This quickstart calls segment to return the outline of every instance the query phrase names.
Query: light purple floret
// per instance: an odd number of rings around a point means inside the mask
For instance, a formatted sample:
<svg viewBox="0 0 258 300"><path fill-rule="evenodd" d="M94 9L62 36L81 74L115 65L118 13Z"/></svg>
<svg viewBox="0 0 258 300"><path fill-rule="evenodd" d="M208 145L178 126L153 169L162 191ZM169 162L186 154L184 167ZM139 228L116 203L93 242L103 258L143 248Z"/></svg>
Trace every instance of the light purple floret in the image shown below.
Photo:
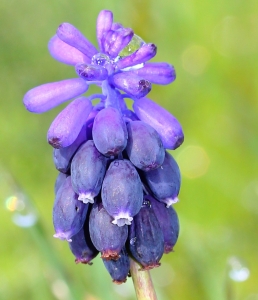
<svg viewBox="0 0 258 300"><path fill-rule="evenodd" d="M73 65L73 66L79 63L90 63L91 59L80 51L64 42L55 35L50 40L48 44L48 48L50 53L53 58L61 62L69 65Z"/></svg>
<svg viewBox="0 0 258 300"><path fill-rule="evenodd" d="M98 53L97 49L93 46L91 42L89 42L79 30L72 25L68 23L64 23L60 24L57 30L57 35L62 41L75 48L82 52L85 55L90 58L97 53Z"/></svg>
<svg viewBox="0 0 258 300"><path fill-rule="evenodd" d="M110 11L106 10L102 10L99 14L97 20L96 31L98 44L99 46L100 52L104 52L102 41L103 38L106 34L111 28L113 21L113 13Z"/></svg>
<svg viewBox="0 0 258 300"><path fill-rule="evenodd" d="M142 68L138 68L134 70L126 72L132 76L139 76L151 82L151 83L163 85L169 84L173 82L176 78L175 70L173 66L169 64L165 63L152 62L150 63L146 63Z"/></svg>
<svg viewBox="0 0 258 300"><path fill-rule="evenodd" d="M83 79L79 78L74 78L72 79L68 79L57 82L47 83L34 88L30 90L26 93L24 97L23 102L27 110L31 112L38 113L42 113L47 111L64 102L69 100L82 94L88 90L88 85Z"/></svg>
<svg viewBox="0 0 258 300"><path fill-rule="evenodd" d="M180 146L184 140L184 136L181 125L175 117L166 110L151 100L147 98L142 98L134 101L133 108L138 118L148 124L152 126L159 134L162 140L164 148L173 150Z"/></svg>
<svg viewBox="0 0 258 300"><path fill-rule="evenodd" d="M92 109L92 104L86 97L81 97L76 99L72 102L62 111L58 115L52 123L48 131L47 137L50 144L55 148L61 148L70 146L75 140L78 136L90 113Z"/></svg>

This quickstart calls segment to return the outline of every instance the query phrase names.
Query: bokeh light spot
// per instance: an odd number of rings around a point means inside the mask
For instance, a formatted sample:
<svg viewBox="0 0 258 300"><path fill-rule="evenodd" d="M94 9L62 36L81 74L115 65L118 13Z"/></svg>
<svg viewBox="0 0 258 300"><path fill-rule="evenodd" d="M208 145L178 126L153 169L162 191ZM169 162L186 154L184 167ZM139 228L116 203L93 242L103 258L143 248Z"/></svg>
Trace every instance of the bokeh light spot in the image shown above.
<svg viewBox="0 0 258 300"><path fill-rule="evenodd" d="M189 178L193 179L202 176L207 172L210 162L210 160L206 152L202 147L198 146L190 145L183 149L182 150L177 157L177 161L180 167L182 175Z"/></svg>
<svg viewBox="0 0 258 300"><path fill-rule="evenodd" d="M198 45L191 45L184 51L181 58L183 67L186 71L192 75L196 76L202 74L205 70L208 64L210 59L210 55L208 51L205 47Z"/></svg>
<svg viewBox="0 0 258 300"><path fill-rule="evenodd" d="M228 274L231 279L237 282L241 282L245 281L249 278L250 274L250 272L249 270L242 261L242 260L234 256L229 258L228 263L230 269Z"/></svg>

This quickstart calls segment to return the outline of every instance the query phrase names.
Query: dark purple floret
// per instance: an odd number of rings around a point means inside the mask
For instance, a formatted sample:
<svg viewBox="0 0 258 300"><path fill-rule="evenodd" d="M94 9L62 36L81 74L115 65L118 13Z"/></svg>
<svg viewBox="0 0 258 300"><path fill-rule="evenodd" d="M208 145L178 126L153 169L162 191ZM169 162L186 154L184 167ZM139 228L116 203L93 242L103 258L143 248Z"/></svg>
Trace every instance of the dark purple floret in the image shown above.
<svg viewBox="0 0 258 300"><path fill-rule="evenodd" d="M126 151L131 162L138 168L142 170L147 171L153 170L161 166L164 160L165 155L165 151L162 142L158 133L152 127L145 123L141 121L134 121L127 124L128 136L128 140L127 144Z"/></svg>
<svg viewBox="0 0 258 300"><path fill-rule="evenodd" d="M102 185L102 189L101 194L103 205L107 211L114 219L112 223L116 224L119 226L130 225L133 218L139 211L141 207L143 199L143 193L142 184L139 176L135 168L131 162L125 159L123 160L116 160L111 163L107 171Z"/></svg>
<svg viewBox="0 0 258 300"><path fill-rule="evenodd" d="M168 207L178 201L178 196L181 184L181 178L180 171L178 165L173 157L167 152L166 152L164 161L160 168L148 172L144 172L144 176L151 191L155 197L160 201L166 204Z"/></svg>
<svg viewBox="0 0 258 300"><path fill-rule="evenodd" d="M97 256L99 252L94 246L91 240L89 232L89 221L90 209L89 207L84 225L80 231L72 237L72 241L70 243L69 241L69 246L72 253L74 254L76 263L88 264L91 265L92 263L91 261Z"/></svg>
<svg viewBox="0 0 258 300"><path fill-rule="evenodd" d="M53 154L53 158L56 169L63 173L68 173L70 169L70 166L71 160L73 156L81 144L86 141L87 137L87 133L86 126L83 126L78 136L75 140L70 146L58 149L54 149Z"/></svg>
<svg viewBox="0 0 258 300"><path fill-rule="evenodd" d="M126 282L127 277L129 273L130 268L130 264L129 257L125 248L123 248L120 253L120 257L116 260L103 260L103 262L105 266L113 280L114 283L119 284Z"/></svg>
<svg viewBox="0 0 258 300"><path fill-rule="evenodd" d="M111 259L116 260L119 258L121 250L124 246L128 235L128 227L124 226L120 227L113 224L112 222L112 218L103 207L102 202L94 204L90 214L89 226L90 234L91 239L95 247L100 251L102 255L101 257L106 260L110 260Z"/></svg>
<svg viewBox="0 0 258 300"><path fill-rule="evenodd" d="M127 139L128 135L125 123L119 111L115 108L111 107L107 107L99 112L96 116L94 122L92 132L93 138L95 145L99 152L106 156L115 156L122 152L125 148L127 143Z"/></svg>
<svg viewBox="0 0 258 300"><path fill-rule="evenodd" d="M161 266L159 262L163 254L164 250L164 239L162 231L160 225L154 212L150 205L149 201L145 200L143 205L139 213L135 216L129 229L128 240L127 246L130 252L129 252L142 266L142 270L146 270Z"/></svg>
<svg viewBox="0 0 258 300"><path fill-rule="evenodd" d="M98 195L100 191L103 179L106 171L107 161L108 159L98 151L94 144L93 140L88 140L78 150L73 158L71 165L71 178L73 189L78 195L78 199L86 203L94 203L94 197Z"/></svg>
<svg viewBox="0 0 258 300"><path fill-rule="evenodd" d="M56 196L57 192L62 185L65 181L67 177L67 175L63 173L60 172L57 177L55 182L54 191Z"/></svg>
<svg viewBox="0 0 258 300"><path fill-rule="evenodd" d="M171 206L167 208L165 204L156 200L156 199L149 195L145 197L145 200L149 200L153 209L154 212L158 220L162 230L164 238L164 253L168 253L172 251L177 241L179 233L179 222L177 214L174 208Z"/></svg>
<svg viewBox="0 0 258 300"><path fill-rule="evenodd" d="M55 232L54 237L64 240L71 241L72 236L78 233L83 226L85 221L88 208L88 204L85 204L78 200L77 201L78 195L76 195L72 188L71 182L71 178L69 175L66 179L62 185L58 190L56 196L53 209L53 221Z"/></svg>

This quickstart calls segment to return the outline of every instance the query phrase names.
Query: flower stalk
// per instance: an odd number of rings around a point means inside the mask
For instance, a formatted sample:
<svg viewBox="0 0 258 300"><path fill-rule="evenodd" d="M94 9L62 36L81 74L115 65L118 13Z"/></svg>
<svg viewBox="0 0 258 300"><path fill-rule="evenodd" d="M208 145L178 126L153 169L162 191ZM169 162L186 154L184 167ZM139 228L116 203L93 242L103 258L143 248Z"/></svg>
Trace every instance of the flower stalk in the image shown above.
<svg viewBox="0 0 258 300"><path fill-rule="evenodd" d="M130 273L132 277L133 282L136 294L138 300L155 300L159 299L157 298L155 290L153 284L149 270L140 271L140 266L136 261L131 258L130 259Z"/></svg>

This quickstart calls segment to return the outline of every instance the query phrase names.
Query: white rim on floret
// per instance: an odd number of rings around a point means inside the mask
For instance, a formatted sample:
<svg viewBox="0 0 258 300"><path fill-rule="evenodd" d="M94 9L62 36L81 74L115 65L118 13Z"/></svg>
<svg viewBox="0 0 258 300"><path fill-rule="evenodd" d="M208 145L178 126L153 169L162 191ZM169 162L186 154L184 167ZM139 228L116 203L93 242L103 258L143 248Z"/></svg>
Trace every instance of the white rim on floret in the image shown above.
<svg viewBox="0 0 258 300"><path fill-rule="evenodd" d="M114 216L114 221L113 219L112 223L120 227L124 226L125 225L131 225L131 221L134 219L127 213L125 213L121 212L121 213L118 214L120 215Z"/></svg>
<svg viewBox="0 0 258 300"><path fill-rule="evenodd" d="M89 193L80 193L78 199L80 201L81 201L86 204L89 203L93 204L94 202L94 194L91 192L87 192Z"/></svg>
<svg viewBox="0 0 258 300"><path fill-rule="evenodd" d="M178 197L173 197L175 198L168 197L170 198L166 198L161 201L167 204L166 205L167 208L176 203L180 200L179 199Z"/></svg>
<svg viewBox="0 0 258 300"><path fill-rule="evenodd" d="M65 240L69 242L72 242L72 238L71 240L70 235L69 233L62 232L58 232L54 234L53 237L56 238L63 240Z"/></svg>

